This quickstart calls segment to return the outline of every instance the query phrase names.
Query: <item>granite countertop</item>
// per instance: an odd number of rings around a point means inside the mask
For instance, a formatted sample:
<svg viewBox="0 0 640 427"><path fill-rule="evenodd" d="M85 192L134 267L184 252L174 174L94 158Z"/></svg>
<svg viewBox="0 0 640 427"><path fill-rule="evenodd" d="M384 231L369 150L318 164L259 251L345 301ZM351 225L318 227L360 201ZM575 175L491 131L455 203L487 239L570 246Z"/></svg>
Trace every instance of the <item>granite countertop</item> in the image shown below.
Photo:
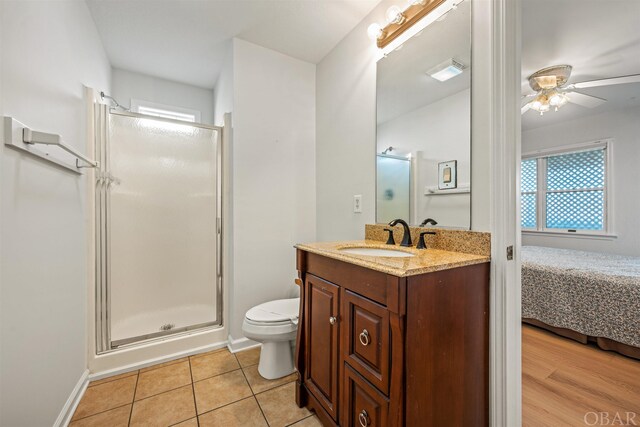
<svg viewBox="0 0 640 427"><path fill-rule="evenodd" d="M425 249L419 250L414 247L408 248L397 245L393 246L373 240L363 240L359 241L325 242L298 244L294 247L302 250L385 273L400 277L405 277L465 266L489 262L491 257L486 256L455 252L438 249ZM346 253L339 250L346 248L369 248L392 249L408 252L416 256L410 257L392 257L360 255Z"/></svg>

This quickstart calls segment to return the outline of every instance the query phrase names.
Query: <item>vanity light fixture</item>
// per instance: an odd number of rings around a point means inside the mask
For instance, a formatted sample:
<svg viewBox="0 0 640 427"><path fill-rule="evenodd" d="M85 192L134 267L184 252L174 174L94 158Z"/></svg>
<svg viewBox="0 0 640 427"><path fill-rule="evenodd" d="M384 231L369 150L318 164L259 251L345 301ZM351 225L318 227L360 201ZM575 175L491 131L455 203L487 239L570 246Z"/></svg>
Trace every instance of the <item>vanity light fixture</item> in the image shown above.
<svg viewBox="0 0 640 427"><path fill-rule="evenodd" d="M383 56L395 50L409 39L421 31L429 25L451 11L456 9L458 4L465 0L408 0L404 8L396 5L390 7L387 11L385 15L387 21L386 25L382 26L376 23L369 26L367 31L371 39L376 41L376 45L381 51Z"/></svg>
<svg viewBox="0 0 640 427"><path fill-rule="evenodd" d="M433 78L441 82L447 81L448 80L463 73L463 72L466 67L463 63L452 58L430 69L426 73Z"/></svg>
<svg viewBox="0 0 640 427"><path fill-rule="evenodd" d="M386 12L386 19L388 24L395 24L399 25L403 23L406 18L404 14L402 9L396 5L392 5Z"/></svg>
<svg viewBox="0 0 640 427"><path fill-rule="evenodd" d="M370 39L375 41L383 37L384 33L384 32L381 26L377 23L373 23L368 27L367 32Z"/></svg>

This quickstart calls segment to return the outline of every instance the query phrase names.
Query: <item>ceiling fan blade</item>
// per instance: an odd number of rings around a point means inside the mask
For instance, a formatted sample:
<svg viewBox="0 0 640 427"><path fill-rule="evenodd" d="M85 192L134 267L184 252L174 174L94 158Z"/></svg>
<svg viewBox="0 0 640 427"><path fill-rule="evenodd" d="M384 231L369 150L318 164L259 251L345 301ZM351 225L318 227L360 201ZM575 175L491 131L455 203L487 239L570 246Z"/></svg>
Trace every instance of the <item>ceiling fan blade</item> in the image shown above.
<svg viewBox="0 0 640 427"><path fill-rule="evenodd" d="M606 99L601 98L576 92L568 92L566 93L569 102L585 107L590 108L594 108L599 106L606 102Z"/></svg>
<svg viewBox="0 0 640 427"><path fill-rule="evenodd" d="M580 89L587 88L612 85L632 83L640 83L640 74L634 74L636 75L623 76L589 81L577 83L570 86L573 88Z"/></svg>
<svg viewBox="0 0 640 427"><path fill-rule="evenodd" d="M521 107L521 114L523 114L528 111L531 107L531 102L527 102L524 106Z"/></svg>

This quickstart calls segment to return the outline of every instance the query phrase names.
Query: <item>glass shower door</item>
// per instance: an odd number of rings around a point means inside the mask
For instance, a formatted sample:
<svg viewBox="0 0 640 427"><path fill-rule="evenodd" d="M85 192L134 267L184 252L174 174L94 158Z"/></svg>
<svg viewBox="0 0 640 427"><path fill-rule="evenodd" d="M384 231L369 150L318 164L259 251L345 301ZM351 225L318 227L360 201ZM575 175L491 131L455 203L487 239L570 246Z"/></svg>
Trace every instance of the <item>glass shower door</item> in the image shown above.
<svg viewBox="0 0 640 427"><path fill-rule="evenodd" d="M109 337L111 348L147 339L221 323L221 301L219 277L219 239L218 230L219 206L219 131L210 127L112 111L109 115L105 169L109 182L106 199L107 237L107 279Z"/></svg>
<svg viewBox="0 0 640 427"><path fill-rule="evenodd" d="M376 185L377 199L377 204L376 221L379 223L386 223L398 218L410 221L410 193L411 163L409 159L395 157L384 155L377 155L377 181Z"/></svg>

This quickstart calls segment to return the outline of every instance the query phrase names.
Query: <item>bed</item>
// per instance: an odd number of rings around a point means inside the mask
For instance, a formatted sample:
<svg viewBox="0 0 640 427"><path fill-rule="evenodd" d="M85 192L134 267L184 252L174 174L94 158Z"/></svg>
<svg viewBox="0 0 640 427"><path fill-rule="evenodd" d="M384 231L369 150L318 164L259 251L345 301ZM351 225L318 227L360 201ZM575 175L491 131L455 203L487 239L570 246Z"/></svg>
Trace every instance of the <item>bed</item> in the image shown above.
<svg viewBox="0 0 640 427"><path fill-rule="evenodd" d="M522 246L522 315L523 321L584 343L593 341L602 349L615 351L630 357L640 359L640 258L600 253L532 246Z"/></svg>

